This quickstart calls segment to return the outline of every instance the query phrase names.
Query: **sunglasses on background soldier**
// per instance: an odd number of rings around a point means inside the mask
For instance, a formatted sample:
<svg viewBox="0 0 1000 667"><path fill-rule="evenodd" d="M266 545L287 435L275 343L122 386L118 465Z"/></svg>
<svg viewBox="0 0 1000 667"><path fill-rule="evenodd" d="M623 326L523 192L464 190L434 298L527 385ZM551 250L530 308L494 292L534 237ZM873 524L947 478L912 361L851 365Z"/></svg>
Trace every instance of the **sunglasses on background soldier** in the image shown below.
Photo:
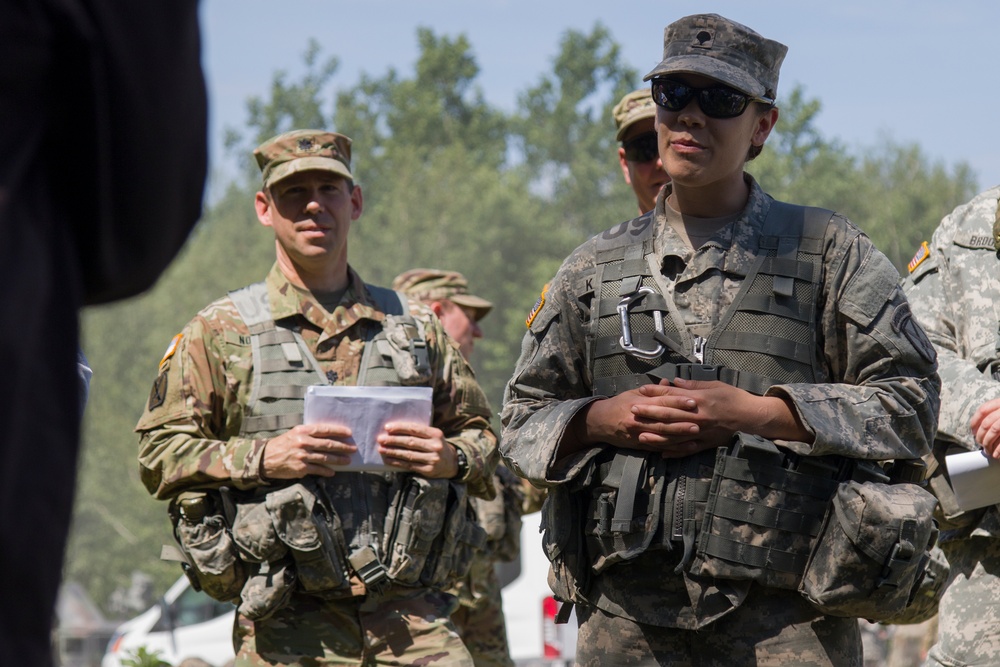
<svg viewBox="0 0 1000 667"><path fill-rule="evenodd" d="M720 84L704 87L696 87L671 78L657 77L652 80L651 85L652 98L657 105L673 112L681 111L695 98L701 110L708 118L727 119L739 116L744 112L751 101L763 102L768 105L774 105L774 100L770 98L752 96L725 85Z"/></svg>
<svg viewBox="0 0 1000 667"><path fill-rule="evenodd" d="M659 158L657 136L655 132L646 132L622 143L626 160L632 162L648 162Z"/></svg>

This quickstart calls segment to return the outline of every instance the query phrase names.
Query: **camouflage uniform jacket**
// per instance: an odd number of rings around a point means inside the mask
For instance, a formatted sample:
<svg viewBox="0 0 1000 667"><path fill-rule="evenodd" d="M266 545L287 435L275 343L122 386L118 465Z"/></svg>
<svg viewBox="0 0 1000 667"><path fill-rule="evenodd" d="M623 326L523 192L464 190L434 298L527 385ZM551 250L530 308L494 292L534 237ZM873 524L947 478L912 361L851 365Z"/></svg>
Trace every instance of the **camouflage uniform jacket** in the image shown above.
<svg viewBox="0 0 1000 667"><path fill-rule="evenodd" d="M980 194L945 217L933 235L928 252L919 252L911 264L912 270L904 285L916 315L937 350L942 383L941 406L935 449L941 454L955 446L968 450L978 449L970 429L970 423L977 408L983 403L1000 397L1000 383L996 380L1000 367L1000 261L994 239L1000 185ZM983 517L973 534L1000 537L1000 513L994 505Z"/></svg>
<svg viewBox="0 0 1000 667"><path fill-rule="evenodd" d="M899 273L862 232L840 215L826 229L815 351L825 383L773 385L766 394L787 397L815 441L779 443L802 455L833 454L875 460L919 457L928 451L935 426L939 387L932 348L917 326L907 323L908 305L898 285ZM501 452L515 471L538 485L551 486L573 480L604 447L596 447L557 461L557 446L574 415L592 400L592 371L587 364L588 303L595 290L595 237L573 251L551 282L524 338L520 360L506 388L502 413ZM693 252L666 223L663 204L670 193L669 183L660 194L653 214L654 252L649 257L665 298L679 311L688 328L716 325L740 288L757 253L757 238L769 231L763 226L772 199L747 175L752 193L739 219L721 229L699 249ZM595 604L608 612L654 625L688 628L702 627L706 618L694 608L712 582L691 582L677 595L660 597L661 581L672 578L654 558L663 551L642 554L632 568L627 562L598 577L601 596ZM711 613L716 617L740 604L743 596L736 594Z"/></svg>
<svg viewBox="0 0 1000 667"><path fill-rule="evenodd" d="M269 484L259 473L265 440L239 437L245 406L254 383L249 332L230 297L223 297L202 310L173 341L160 366L160 373L136 430L140 433L140 476L148 491L158 498L170 498L187 489L224 486L247 490ZM470 467L465 481L471 494L493 497L491 476L495 461L496 439L489 426L490 413L487 401L471 370L428 307L410 302L411 314L425 322L434 406L432 424L442 430L447 440L465 453ZM364 345L358 330L368 322L381 322L385 314L377 311L359 276L351 269L348 289L333 312L327 312L310 292L291 285L275 263L266 280L273 319L295 318L305 341L333 385L352 385L356 380Z"/></svg>

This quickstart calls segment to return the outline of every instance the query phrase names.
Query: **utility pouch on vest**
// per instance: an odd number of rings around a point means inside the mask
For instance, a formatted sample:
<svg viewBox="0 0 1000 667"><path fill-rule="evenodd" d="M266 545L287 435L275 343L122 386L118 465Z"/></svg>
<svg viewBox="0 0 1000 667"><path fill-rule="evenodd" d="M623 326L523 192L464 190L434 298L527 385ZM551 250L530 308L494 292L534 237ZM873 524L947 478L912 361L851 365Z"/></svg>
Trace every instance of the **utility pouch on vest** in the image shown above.
<svg viewBox="0 0 1000 667"><path fill-rule="evenodd" d="M332 509L317 497L317 487L311 480L269 492L265 504L270 515L278 538L287 546L295 565L296 577L302 590L307 593L325 596L339 597L350 592L349 576L347 572L346 551L340 519Z"/></svg>
<svg viewBox="0 0 1000 667"><path fill-rule="evenodd" d="M821 535L803 576L800 592L822 612L828 615L863 618L878 621L901 613L916 594L920 578L930 558L929 552L935 545L938 533L933 517L936 499L917 484L860 483L852 480L839 485Z"/></svg>
<svg viewBox="0 0 1000 667"><path fill-rule="evenodd" d="M470 498L470 502L475 511L477 522L485 531L487 543L487 549L492 557L503 562L509 562L515 560L520 552L520 534L522 525L521 510L525 495L519 479L507 467L499 466L494 477L494 482L498 488L494 499L487 501L480 498Z"/></svg>
<svg viewBox="0 0 1000 667"><path fill-rule="evenodd" d="M650 456L648 452L619 449L609 461L598 464L591 493L585 530L589 552L593 559L591 565L595 573L599 573L616 563L634 558L649 548L661 523L666 462L662 457Z"/></svg>
<svg viewBox="0 0 1000 667"><path fill-rule="evenodd" d="M290 559L286 558L276 563L261 562L254 574L247 579L241 594L241 601L238 608L239 613L251 620L263 620L271 616L274 612L287 604L296 586L295 571Z"/></svg>
<svg viewBox="0 0 1000 667"><path fill-rule="evenodd" d="M719 449L695 556L688 569L692 574L726 579L751 580L767 586L795 590L798 586L813 545L822 528L830 499L836 491L842 471L841 458L800 457L780 451L772 442L754 435L737 433L732 449Z"/></svg>
<svg viewBox="0 0 1000 667"><path fill-rule="evenodd" d="M944 552L939 545L935 545L929 552L926 566L916 585L910 601L901 613L881 619L880 623L888 625L896 625L917 624L932 619L938 612L939 604L944 592L950 573L950 565Z"/></svg>
<svg viewBox="0 0 1000 667"><path fill-rule="evenodd" d="M431 380L431 373L426 342L424 338L421 323L409 316L386 315L383 327L385 338L375 340L380 353L390 358L401 383L406 386L425 385Z"/></svg>
<svg viewBox="0 0 1000 667"><path fill-rule="evenodd" d="M388 576L396 583L413 586L442 587L467 574L474 550L485 546L485 532L476 523L467 499L464 485L456 484L444 479L430 479L414 475L397 475L390 493L392 499L386 519L384 551L386 555Z"/></svg>
<svg viewBox="0 0 1000 667"><path fill-rule="evenodd" d="M585 603L591 575L590 558L587 552L583 528L584 500L579 497L580 492L572 490L567 483L549 488L542 507L540 527L543 533L542 546L551 565L548 582L555 599L568 604L567 609L574 603Z"/></svg>
<svg viewBox="0 0 1000 667"><path fill-rule="evenodd" d="M216 600L232 602L238 599L247 577L246 569L238 557L226 516L222 513L221 503L217 493L201 492L185 492L170 501L169 514L174 525L174 535L183 555L182 568L195 589L203 591Z"/></svg>
<svg viewBox="0 0 1000 667"><path fill-rule="evenodd" d="M486 549L486 533L476 520L475 512L469 503L465 485L448 482L449 500L446 517L440 538L425 569L422 583L428 587L439 588L447 586L464 577L469 573L475 553Z"/></svg>

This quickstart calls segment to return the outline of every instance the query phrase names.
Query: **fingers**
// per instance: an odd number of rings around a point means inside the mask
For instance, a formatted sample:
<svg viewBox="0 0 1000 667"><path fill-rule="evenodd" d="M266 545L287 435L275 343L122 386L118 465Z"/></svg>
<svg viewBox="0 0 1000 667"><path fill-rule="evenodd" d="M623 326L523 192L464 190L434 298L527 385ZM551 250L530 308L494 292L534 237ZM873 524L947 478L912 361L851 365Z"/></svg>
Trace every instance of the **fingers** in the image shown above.
<svg viewBox="0 0 1000 667"><path fill-rule="evenodd" d="M986 452L994 458L1000 458L1000 399L994 399L983 404L976 412L972 420L971 426L976 442L982 446Z"/></svg>

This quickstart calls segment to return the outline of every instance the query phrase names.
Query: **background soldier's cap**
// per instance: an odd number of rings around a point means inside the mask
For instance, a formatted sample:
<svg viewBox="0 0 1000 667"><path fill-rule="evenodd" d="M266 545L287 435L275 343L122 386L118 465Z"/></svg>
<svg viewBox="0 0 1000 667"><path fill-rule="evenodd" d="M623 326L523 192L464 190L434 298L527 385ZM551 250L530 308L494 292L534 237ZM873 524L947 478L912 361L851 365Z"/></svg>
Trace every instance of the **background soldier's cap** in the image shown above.
<svg viewBox="0 0 1000 667"><path fill-rule="evenodd" d="M717 80L741 91L759 97L775 98L776 94L780 67L787 50L784 44L765 38L748 27L715 14L701 14L685 17L668 25L664 31L663 59L644 79L676 73L700 74Z"/></svg>
<svg viewBox="0 0 1000 667"><path fill-rule="evenodd" d="M612 113L617 129L616 140L621 142L629 127L640 120L655 117L655 105L652 99L650 87L646 87L626 94L613 109Z"/></svg>
<svg viewBox="0 0 1000 667"><path fill-rule="evenodd" d="M393 280L392 289L403 292L413 299L426 302L449 300L456 304L473 310L477 321L486 316L493 307L493 303L487 300L469 293L467 279L459 272L434 269L418 268L402 273Z"/></svg>
<svg viewBox="0 0 1000 667"><path fill-rule="evenodd" d="M266 141L254 150L254 156L263 176L263 187L266 188L295 173L311 170L320 170L332 172L349 179L353 179L350 169L351 153L351 139L341 134L317 130L296 130L281 134Z"/></svg>

